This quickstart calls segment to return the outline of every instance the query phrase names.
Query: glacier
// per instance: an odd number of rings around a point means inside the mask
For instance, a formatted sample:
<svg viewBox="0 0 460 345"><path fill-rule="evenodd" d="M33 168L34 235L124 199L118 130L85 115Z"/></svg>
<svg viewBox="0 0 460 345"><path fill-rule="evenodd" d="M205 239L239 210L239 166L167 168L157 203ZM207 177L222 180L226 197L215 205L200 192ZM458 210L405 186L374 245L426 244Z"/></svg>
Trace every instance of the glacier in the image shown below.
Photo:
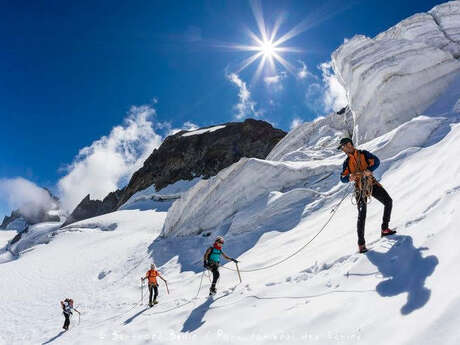
<svg viewBox="0 0 460 345"><path fill-rule="evenodd" d="M416 14L373 39L358 35L345 43L333 55L336 73L347 91L350 104L341 114L333 113L297 127L281 140L265 160L244 158L208 180L182 181L157 192L152 188L139 192L116 212L78 222L56 232L42 223L17 248L18 258L0 263L0 296L0 344L216 344L275 344L289 342L295 344L458 344L460 320L457 264L460 254L455 247L460 216L460 160L460 81L456 52L459 34L458 0L437 6L426 14ZM365 255L356 254L356 206L347 197L350 187L338 181L344 154L335 149L340 137L352 135L359 145L377 155L382 161L375 174L395 201L391 224L399 232L394 236L380 239L381 205L373 199L368 207L366 237L370 251ZM216 235L225 235L225 253L238 258L243 282L239 282L234 263L223 262L216 299L208 299L209 278L202 268L202 255ZM160 304L151 309L142 302L140 279L153 261L157 264L170 289L160 284ZM74 316L70 332L60 333L62 317L58 301L71 296L82 313L80 324ZM10 242L12 233L2 231L1 245Z"/></svg>

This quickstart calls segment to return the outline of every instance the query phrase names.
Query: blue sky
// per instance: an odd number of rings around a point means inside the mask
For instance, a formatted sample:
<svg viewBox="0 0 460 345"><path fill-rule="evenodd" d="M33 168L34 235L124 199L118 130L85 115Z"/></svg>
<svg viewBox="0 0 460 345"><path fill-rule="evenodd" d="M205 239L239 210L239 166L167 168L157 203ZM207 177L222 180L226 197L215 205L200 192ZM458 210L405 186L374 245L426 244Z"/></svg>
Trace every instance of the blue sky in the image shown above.
<svg viewBox="0 0 460 345"><path fill-rule="evenodd" d="M415 13L429 10L442 1L324 1L262 1L263 14L268 28L272 28L277 18L285 18L279 30L280 36L307 18L313 26L289 40L286 45L301 48L302 52L282 54L296 69L292 75L278 64L276 71L262 74L258 81L251 83L258 62L232 76L238 65L252 53L225 48L226 43L251 44L247 29L259 34L249 1L145 1L47 1L3 2L0 6L0 112L1 120L0 153L3 162L0 166L0 179L24 178L59 193L58 181L88 157L89 153L78 154L82 148L89 148L91 153L118 138L111 131L118 125L131 128L126 119L148 119L146 124L134 126L142 138L157 135L149 144L139 149L137 140L126 139L138 155L132 160L131 151L123 154L125 166L111 178L116 185L125 183L131 172L127 165L140 164L145 155L142 151L156 147L172 128L182 128L189 123L200 126L237 120L237 104L241 104L242 86L250 95L245 104L243 118L258 116L287 131L294 120L307 121L325 113L327 106L321 100L324 85L319 65L330 60L330 55L345 39L357 34L373 36ZM3 194L0 200L0 218L13 206ZM307 78L299 78L298 71L308 70ZM279 77L272 84L264 77ZM80 178L92 169L81 169ZM311 93L313 84L321 86ZM151 107L155 111L149 112L143 105ZM152 125L153 132L144 127Z"/></svg>

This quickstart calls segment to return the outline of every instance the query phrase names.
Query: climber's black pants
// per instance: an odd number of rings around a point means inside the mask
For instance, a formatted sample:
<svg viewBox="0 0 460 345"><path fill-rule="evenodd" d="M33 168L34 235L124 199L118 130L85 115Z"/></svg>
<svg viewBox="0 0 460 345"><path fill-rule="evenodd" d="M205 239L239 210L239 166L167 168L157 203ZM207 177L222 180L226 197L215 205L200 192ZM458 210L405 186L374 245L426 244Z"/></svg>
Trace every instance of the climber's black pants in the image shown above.
<svg viewBox="0 0 460 345"><path fill-rule="evenodd" d="M67 330L70 324L70 314L64 313L63 312L65 319L64 323L63 328Z"/></svg>
<svg viewBox="0 0 460 345"><path fill-rule="evenodd" d="M158 286L154 284L150 284L148 285L149 291L149 304L152 304L152 295L154 292L153 300L157 300L156 299L158 295Z"/></svg>
<svg viewBox="0 0 460 345"><path fill-rule="evenodd" d="M383 230L388 229L391 215L392 207L392 199L386 191L382 186L378 184L373 184L372 196L379 201L384 205L384 210L381 228ZM366 198L361 198L363 199L358 200L357 207L358 205L358 219L357 224L358 244L360 245L365 244L364 234L365 230L365 223L367 211L367 207Z"/></svg>
<svg viewBox="0 0 460 345"><path fill-rule="evenodd" d="M218 269L219 265L217 264L210 264L209 267L213 275L212 287L215 288L217 282L220 276L219 270Z"/></svg>

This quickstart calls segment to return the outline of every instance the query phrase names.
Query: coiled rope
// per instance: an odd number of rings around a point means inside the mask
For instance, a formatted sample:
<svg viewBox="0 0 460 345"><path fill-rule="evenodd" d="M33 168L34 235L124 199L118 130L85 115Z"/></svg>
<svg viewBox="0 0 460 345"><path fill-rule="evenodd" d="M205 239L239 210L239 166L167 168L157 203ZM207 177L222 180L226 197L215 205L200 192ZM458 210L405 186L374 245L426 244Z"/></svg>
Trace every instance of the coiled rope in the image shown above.
<svg viewBox="0 0 460 345"><path fill-rule="evenodd" d="M360 180L359 181L355 183L355 187L354 196L352 194L351 201L353 205L359 205L362 200L365 203L370 203L372 199L373 186L376 181L374 177L372 176L366 177L368 176L361 176Z"/></svg>

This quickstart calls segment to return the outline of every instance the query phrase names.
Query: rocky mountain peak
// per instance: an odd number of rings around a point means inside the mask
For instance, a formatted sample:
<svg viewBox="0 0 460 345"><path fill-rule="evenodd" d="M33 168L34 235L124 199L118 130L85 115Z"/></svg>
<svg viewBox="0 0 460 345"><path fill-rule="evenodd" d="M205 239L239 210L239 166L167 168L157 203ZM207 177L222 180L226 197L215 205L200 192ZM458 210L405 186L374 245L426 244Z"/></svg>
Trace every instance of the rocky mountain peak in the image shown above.
<svg viewBox="0 0 460 345"><path fill-rule="evenodd" d="M265 159L275 145L285 136L287 132L274 128L271 124L260 120L248 119L243 122L234 122L203 128L192 131L181 131L167 137L159 148L154 150L144 163L143 167L134 173L126 187L111 193L102 200L91 200L88 194L73 212L64 225L113 211L122 205L135 193L153 185L157 191L180 180L191 180L196 177L208 178L215 175L221 170L239 161L242 157Z"/></svg>

